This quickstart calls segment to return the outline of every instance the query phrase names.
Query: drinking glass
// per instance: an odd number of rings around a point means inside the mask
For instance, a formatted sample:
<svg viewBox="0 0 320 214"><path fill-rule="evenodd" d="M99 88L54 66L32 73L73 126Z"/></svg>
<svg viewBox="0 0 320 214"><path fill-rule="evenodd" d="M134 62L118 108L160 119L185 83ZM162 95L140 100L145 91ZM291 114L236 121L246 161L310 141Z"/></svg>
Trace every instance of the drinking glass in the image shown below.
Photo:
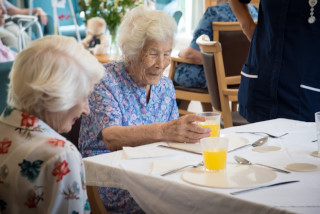
<svg viewBox="0 0 320 214"><path fill-rule="evenodd" d="M317 141L318 147L318 151L315 151L311 153L312 156L319 157L320 159L320 112L316 112L315 114L316 130Z"/></svg>
<svg viewBox="0 0 320 214"><path fill-rule="evenodd" d="M205 117L206 119L206 121L202 122L198 122L198 125L202 127L207 127L212 129L213 130L209 133L211 134L210 137L218 137L219 135L220 130L220 126L221 114L218 112L200 112L202 113L197 113L197 114Z"/></svg>
<svg viewBox="0 0 320 214"><path fill-rule="evenodd" d="M213 172L220 170L222 170L226 168L226 163L228 147L228 140L227 138L219 137L208 137L206 138L200 139L200 143L202 150L204 160L204 164L206 169L206 171Z"/></svg>

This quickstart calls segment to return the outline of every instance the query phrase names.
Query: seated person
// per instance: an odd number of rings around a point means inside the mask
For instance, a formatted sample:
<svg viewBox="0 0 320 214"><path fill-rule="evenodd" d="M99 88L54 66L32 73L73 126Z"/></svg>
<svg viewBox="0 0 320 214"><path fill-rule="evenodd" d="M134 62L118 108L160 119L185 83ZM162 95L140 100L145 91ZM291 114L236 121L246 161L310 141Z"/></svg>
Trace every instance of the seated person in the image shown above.
<svg viewBox="0 0 320 214"><path fill-rule="evenodd" d="M237 21L228 3L227 4L228 0L218 0L217 3L219 5L213 6L208 8L199 22L194 32L193 37L189 47L180 51L179 56L187 59L191 62L202 62L202 59L199 46L196 44L196 40L200 35L204 34L208 35L212 40L213 36L212 27L212 22L215 21L227 22L228 21ZM179 63L177 67L175 72L174 81L178 84L185 87L193 87L206 88L207 86L203 66L201 65L183 63ZM258 11L253 5L249 5L249 9L251 14L254 19L258 19Z"/></svg>
<svg viewBox="0 0 320 214"><path fill-rule="evenodd" d="M105 64L106 69L105 74L100 83L96 85L94 91L89 98L90 107L92 111L90 115L82 117L79 142L80 151L84 157L91 156L118 150L125 146L137 146L162 141L171 141L197 143L202 138L210 136L211 128L202 128L193 122L198 121L205 121L204 117L197 115L188 115L178 119L178 111L175 99L175 91L172 81L163 75L165 68L169 65L176 23L172 17L161 11L150 9L146 6L138 6L126 14L119 28L118 42L123 54L123 60ZM122 213L143 213L127 191L113 188L99 188L100 195L108 211Z"/></svg>
<svg viewBox="0 0 320 214"><path fill-rule="evenodd" d="M16 55L16 53L7 47L8 46L3 45L1 38L0 40L0 63L4 62L13 61ZM4 17L5 11L2 5L0 3L0 28L4 23L5 22Z"/></svg>
<svg viewBox="0 0 320 214"><path fill-rule="evenodd" d="M19 30L20 32L19 26L12 21L10 21L5 23L3 27L0 27L0 38L2 41L4 45L8 46L13 47L17 50L18 50L18 40ZM6 0L0 0L0 5L2 5L3 6L6 13L11 16L16 15L29 15L29 10L28 8L22 9L19 8L14 6ZM32 10L32 14L36 16L39 16L41 23L41 24L46 25L47 23L47 16L45 12L40 8L33 8ZM26 43L27 46L31 41L30 37L28 36L26 32L24 32L23 35L25 39Z"/></svg>
<svg viewBox="0 0 320 214"><path fill-rule="evenodd" d="M34 41L16 57L9 77L10 81L8 95L8 105L0 116L0 210L1 214L18 213L91 213L87 198L84 165L80 154L76 147L58 133L70 132L73 123L83 114L89 114L88 96L93 89L93 85L99 81L104 72L103 66L73 38L57 36L49 36Z"/></svg>

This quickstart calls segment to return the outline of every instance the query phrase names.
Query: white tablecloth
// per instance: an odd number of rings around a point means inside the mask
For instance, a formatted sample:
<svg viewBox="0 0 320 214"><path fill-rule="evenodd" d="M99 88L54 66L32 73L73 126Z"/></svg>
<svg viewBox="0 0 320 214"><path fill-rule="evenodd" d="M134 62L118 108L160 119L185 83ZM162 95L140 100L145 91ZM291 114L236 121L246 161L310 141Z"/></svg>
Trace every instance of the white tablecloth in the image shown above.
<svg viewBox="0 0 320 214"><path fill-rule="evenodd" d="M128 160L125 154L121 151L105 154L84 159L86 171L87 184L97 186L126 188L146 213L269 213L320 213L320 159L308 155L313 151L317 150L317 143L312 141L316 139L315 128L315 123L309 123L284 119L276 119L268 121L251 124L239 127L234 127L221 130L222 134L234 133L238 131L264 131L270 133L279 134L288 132L290 134L278 139L269 138L268 145L281 147L280 151L265 153L253 152L250 147L228 153L228 162L234 162L233 155L239 155L245 157L251 161L262 163L284 169L287 164L301 162L314 164L318 166L317 170L310 172L293 172L289 174L277 173L277 178L270 183L294 180L299 180L301 182L263 189L233 196L229 193L242 189L221 189L197 186L184 182L181 178L182 172L163 177L158 175L150 175L150 171L153 161L164 159L201 161L203 157L199 155L176 151L176 155L165 157L134 159ZM238 134L252 142L261 137L253 134ZM142 146L153 148L160 144L167 144L163 142Z"/></svg>

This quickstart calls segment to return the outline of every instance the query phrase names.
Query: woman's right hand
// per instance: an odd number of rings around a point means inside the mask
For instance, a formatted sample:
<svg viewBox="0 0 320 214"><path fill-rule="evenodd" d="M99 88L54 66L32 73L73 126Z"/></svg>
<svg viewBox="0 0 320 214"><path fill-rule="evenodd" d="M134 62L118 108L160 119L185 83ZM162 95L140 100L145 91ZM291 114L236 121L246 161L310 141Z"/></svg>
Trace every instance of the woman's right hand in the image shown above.
<svg viewBox="0 0 320 214"><path fill-rule="evenodd" d="M199 115L193 114L189 115L187 115L163 124L162 123L161 129L163 138L169 141L183 142L190 143L194 143L199 142L201 138L210 137L210 135L211 129L198 126L196 122L196 121L203 122L205 121L205 117Z"/></svg>

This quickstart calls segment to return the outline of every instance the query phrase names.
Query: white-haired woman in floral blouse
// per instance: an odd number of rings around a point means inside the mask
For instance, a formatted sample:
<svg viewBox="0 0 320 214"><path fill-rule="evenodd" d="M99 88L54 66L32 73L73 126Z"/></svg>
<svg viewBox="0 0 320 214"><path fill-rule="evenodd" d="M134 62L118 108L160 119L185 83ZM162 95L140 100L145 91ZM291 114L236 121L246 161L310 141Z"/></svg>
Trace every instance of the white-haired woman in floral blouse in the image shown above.
<svg viewBox="0 0 320 214"><path fill-rule="evenodd" d="M72 37L48 36L31 43L29 47L18 54L9 76L10 80L8 94L8 106L3 112L0 119L0 213L83 213L90 212L90 207L87 198L84 167L81 156L76 147L58 133L70 132L73 123L83 114L89 114L88 97L94 85L103 75L103 66Z"/></svg>
<svg viewBox="0 0 320 214"><path fill-rule="evenodd" d="M137 146L162 141L171 141L197 143L201 138L210 136L211 129L198 126L194 121L205 121L204 117L194 114L179 118L174 87L172 81L163 75L164 70L170 63L170 58L176 26L174 19L162 11L151 10L144 6L138 6L126 14L119 28L118 40L123 56L123 60L106 64L106 73L89 98L91 114L82 118L79 143L80 151L85 157L122 149L123 146ZM127 191L111 188L99 188L99 192L108 211L119 213L143 213Z"/></svg>

